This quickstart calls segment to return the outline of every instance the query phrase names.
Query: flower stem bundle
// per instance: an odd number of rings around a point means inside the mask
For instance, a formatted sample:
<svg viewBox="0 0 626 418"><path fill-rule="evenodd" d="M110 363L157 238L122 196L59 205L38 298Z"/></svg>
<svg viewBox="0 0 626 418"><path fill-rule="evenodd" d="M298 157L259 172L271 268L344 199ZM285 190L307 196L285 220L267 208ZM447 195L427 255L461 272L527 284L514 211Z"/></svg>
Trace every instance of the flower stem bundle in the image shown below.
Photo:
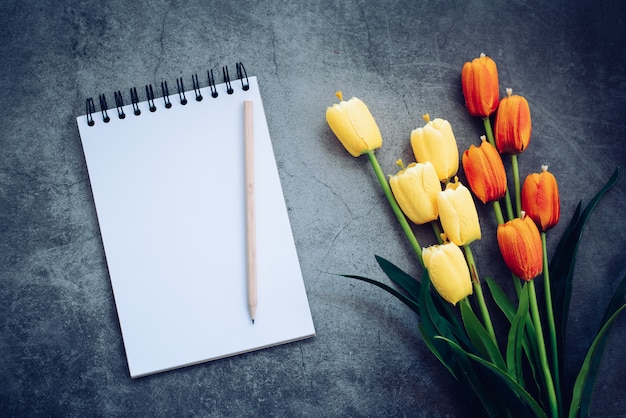
<svg viewBox="0 0 626 418"><path fill-rule="evenodd" d="M359 99L342 100L326 110L326 118L331 129L349 153L356 157L366 154L388 202L423 270L421 278L413 278L390 262L377 256L378 263L397 288L360 276L347 276L373 284L389 292L417 313L419 329L425 344L450 373L467 388L467 394L480 416L499 416L578 417L587 415L600 361L612 324L626 307L626 276L622 279L572 384L567 382L562 357L566 342L565 330L572 294L573 271L584 226L601 198L618 180L617 170L583 210L578 206L549 262L546 232L556 225L560 217L560 203L556 178L542 166L542 172L528 175L521 185L518 157L529 145L531 130L530 112L527 100L508 89L506 97L500 99L497 67L492 59L484 54L464 65L461 72L461 85L469 115L483 119L486 134L478 147L472 145L462 155L462 163L469 189L458 180L459 154L453 130L447 119L424 117L426 124L411 131L410 142L416 161L406 166L399 160L400 171L387 177L374 154L382 145L382 136L367 106ZM495 237L503 262L511 272L516 298L511 297L497 278L479 278L478 264L469 244L483 238L474 198L493 207L497 232ZM416 225L431 224L435 235L430 246L421 247L410 224ZM509 193L505 169L501 157L510 154L514 188L514 205ZM506 322L503 327L494 327L491 310L495 305ZM535 280L544 280L542 304L537 297ZM491 129L491 116L495 116L495 130ZM505 204L506 220L501 205L502 199ZM506 330L499 336L495 330Z"/></svg>

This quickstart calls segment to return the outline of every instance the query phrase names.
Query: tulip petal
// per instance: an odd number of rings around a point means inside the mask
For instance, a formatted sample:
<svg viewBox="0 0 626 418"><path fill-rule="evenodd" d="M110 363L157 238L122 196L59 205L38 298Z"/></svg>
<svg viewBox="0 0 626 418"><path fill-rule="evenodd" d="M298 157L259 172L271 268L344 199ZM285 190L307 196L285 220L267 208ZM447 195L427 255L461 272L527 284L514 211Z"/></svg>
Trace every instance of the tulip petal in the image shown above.
<svg viewBox="0 0 626 418"><path fill-rule="evenodd" d="M438 215L437 202L437 195L441 190L440 183L434 168L431 163L421 164L412 163L406 168L395 175L390 177L389 183L393 193L401 209L410 220L416 224L422 224L437 219Z"/></svg>
<svg viewBox="0 0 626 418"><path fill-rule="evenodd" d="M440 220L445 233L449 240L459 246L467 245L476 240L481 239L481 233L477 210L469 190L459 182L448 184L445 191L439 192L437 201L439 212Z"/></svg>
<svg viewBox="0 0 626 418"><path fill-rule="evenodd" d="M533 173L528 175L525 180L522 187L522 208L535 222L540 228L544 232L552 228L558 223L560 216L560 201L557 182L555 177L551 173L547 171L547 166L544 165L542 173Z"/></svg>
<svg viewBox="0 0 626 418"><path fill-rule="evenodd" d="M498 226L497 233L497 240L503 258L508 268L517 276L527 281L531 280L542 272L543 268L543 257L541 237L537 228L534 222L529 216L522 218L516 218L504 224Z"/></svg>
<svg viewBox="0 0 626 418"><path fill-rule="evenodd" d="M357 135L362 139L368 150L379 148L382 144L382 139L379 128L369 110L367 106L359 99L354 98L347 103L348 117Z"/></svg>
<svg viewBox="0 0 626 418"><path fill-rule="evenodd" d="M515 155L524 151L527 147L530 140L532 129L531 119L529 106L527 101L524 97L517 95L511 95L502 99L497 111L494 131L496 144L497 148L500 153L505 153Z"/></svg>
<svg viewBox="0 0 626 418"><path fill-rule="evenodd" d="M382 137L378 127L374 119L366 105L360 99L353 98L348 101L344 101L327 108L326 113L326 119L328 124L342 144L351 155L355 157L382 146Z"/></svg>
<svg viewBox="0 0 626 418"><path fill-rule="evenodd" d="M489 116L495 111L498 106L499 100L499 86L496 62L482 53L480 57L464 64L461 74L461 83L466 105L470 115L484 118Z"/></svg>
<svg viewBox="0 0 626 418"><path fill-rule="evenodd" d="M417 128L411 132L411 143L416 160L421 163L430 162L434 167L440 180L444 181L454 176L458 172L459 156L457 143L450 123L444 119L438 118L429 122L423 127Z"/></svg>
<svg viewBox="0 0 626 418"><path fill-rule="evenodd" d="M485 140L483 140L479 148L473 145L463 153L462 160L464 170L467 180L472 191L483 203L499 200L505 195L507 186L506 179L506 172L501 158L495 147Z"/></svg>
<svg viewBox="0 0 626 418"><path fill-rule="evenodd" d="M446 243L448 244L436 245L424 249L422 254L424 263L428 270L433 285L442 298L450 303L455 304L473 292L469 270L461 249L453 243Z"/></svg>

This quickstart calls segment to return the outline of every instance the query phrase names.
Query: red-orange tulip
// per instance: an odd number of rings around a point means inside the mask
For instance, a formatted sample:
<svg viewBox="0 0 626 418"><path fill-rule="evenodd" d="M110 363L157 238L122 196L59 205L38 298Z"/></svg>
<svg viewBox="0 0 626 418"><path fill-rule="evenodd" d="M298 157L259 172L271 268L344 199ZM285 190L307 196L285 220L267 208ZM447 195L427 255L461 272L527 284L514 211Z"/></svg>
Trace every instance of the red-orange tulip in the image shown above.
<svg viewBox="0 0 626 418"><path fill-rule="evenodd" d="M524 181L521 194L521 201L522 208L534 221L540 228L544 232L555 226L558 222L560 217L560 201L557 182L555 177L551 173L547 171L547 166L542 166L542 172L529 174Z"/></svg>
<svg viewBox="0 0 626 418"><path fill-rule="evenodd" d="M522 218L516 218L498 226L497 231L497 239L499 247L505 263L510 270L517 276L527 281L531 280L541 273L543 268L542 241L539 231L533 220L528 216L522 214Z"/></svg>
<svg viewBox="0 0 626 418"><path fill-rule="evenodd" d="M507 89L507 96L501 100L496 114L494 131L496 146L499 152L514 155L521 153L526 149L529 143L532 131L530 110L527 100L522 96L512 94L512 89Z"/></svg>
<svg viewBox="0 0 626 418"><path fill-rule="evenodd" d="M506 173L501 157L494 146L487 142L483 135L481 144L479 148L472 144L469 149L464 152L462 158L462 163L469 186L478 199L485 203L501 199L505 194L507 186Z"/></svg>
<svg viewBox="0 0 626 418"><path fill-rule="evenodd" d="M482 53L480 57L464 64L461 76L462 88L466 105L470 115L483 118L490 116L495 111L498 106L499 98L499 85L497 67L494 61L489 57Z"/></svg>

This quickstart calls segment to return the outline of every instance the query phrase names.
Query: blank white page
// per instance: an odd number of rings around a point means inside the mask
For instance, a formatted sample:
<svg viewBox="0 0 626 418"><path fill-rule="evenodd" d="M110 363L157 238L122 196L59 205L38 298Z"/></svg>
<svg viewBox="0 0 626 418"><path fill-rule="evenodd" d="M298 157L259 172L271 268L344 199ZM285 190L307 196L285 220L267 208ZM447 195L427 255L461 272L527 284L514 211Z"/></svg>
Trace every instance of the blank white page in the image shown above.
<svg viewBox="0 0 626 418"><path fill-rule="evenodd" d="M219 96L213 99L209 87L199 89L204 99L196 102L193 90L186 92L187 104L181 105L177 95L170 95L172 107L167 109L162 98L155 99L156 111L151 113L147 102L138 103L142 115L135 116L131 105L124 106L125 118L119 119L115 107L109 110L110 122L104 123L99 111L93 114L94 126L88 126L86 115L77 118L131 377L136 377L233 355L314 336L315 332L283 195L257 79L249 77L250 90L244 91L239 80L233 81L234 94L227 94L225 84L216 85ZM247 299L245 223L244 142L243 100L254 101L255 171L256 189L258 301L255 323L251 323Z"/></svg>

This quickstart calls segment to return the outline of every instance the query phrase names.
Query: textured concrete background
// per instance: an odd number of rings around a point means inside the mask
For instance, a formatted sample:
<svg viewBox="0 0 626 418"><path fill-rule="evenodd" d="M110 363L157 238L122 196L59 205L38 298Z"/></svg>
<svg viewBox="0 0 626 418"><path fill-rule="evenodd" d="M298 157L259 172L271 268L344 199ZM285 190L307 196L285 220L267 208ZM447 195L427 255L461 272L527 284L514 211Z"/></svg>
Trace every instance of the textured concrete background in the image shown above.
<svg viewBox="0 0 626 418"><path fill-rule="evenodd" d="M328 129L323 116L337 89L366 101L378 122L386 142L377 155L386 173L394 173L396 158L412 161L408 137L425 112L451 121L461 150L478 141L483 125L466 113L460 86L461 65L484 51L499 65L502 95L506 86L528 98L533 118L533 135L529 149L519 159L523 176L547 162L560 183L563 222L548 237L551 251L580 198L587 201L618 166L625 169L626 89L626 3L611 1L338 1L118 1L70 0L61 2L3 1L0 6L0 295L0 410L4 416L193 416L470 416L460 388L424 346L412 312L378 288L332 276L326 272L363 274L385 281L374 260L374 253L386 257L413 274L420 272L387 206L366 159L349 157ZM129 378L86 169L75 118L84 113L85 98L121 89L184 77L243 60L250 75L258 75L317 333L314 339L135 380ZM576 273L566 362L571 368L580 362L616 283L626 272L626 180L622 179L600 204L585 233ZM593 416L626 416L626 316L619 319L608 346L592 409ZM507 278L493 240L494 224L490 208L479 207L484 239L472 245L482 274ZM433 244L432 230L416 228L421 244Z"/></svg>

